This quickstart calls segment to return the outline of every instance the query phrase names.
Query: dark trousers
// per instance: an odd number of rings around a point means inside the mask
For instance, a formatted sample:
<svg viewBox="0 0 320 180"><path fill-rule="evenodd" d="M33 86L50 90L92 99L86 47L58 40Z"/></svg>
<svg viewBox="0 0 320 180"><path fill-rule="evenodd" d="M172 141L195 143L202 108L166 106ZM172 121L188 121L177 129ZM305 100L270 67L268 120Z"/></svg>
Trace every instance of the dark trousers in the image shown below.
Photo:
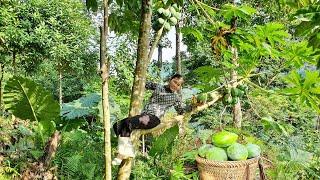
<svg viewBox="0 0 320 180"><path fill-rule="evenodd" d="M143 114L135 116L127 118L115 123L113 126L114 131L117 136L124 137L130 137L131 132L135 129L150 129L155 127L160 124L160 119L156 116L148 114Z"/></svg>

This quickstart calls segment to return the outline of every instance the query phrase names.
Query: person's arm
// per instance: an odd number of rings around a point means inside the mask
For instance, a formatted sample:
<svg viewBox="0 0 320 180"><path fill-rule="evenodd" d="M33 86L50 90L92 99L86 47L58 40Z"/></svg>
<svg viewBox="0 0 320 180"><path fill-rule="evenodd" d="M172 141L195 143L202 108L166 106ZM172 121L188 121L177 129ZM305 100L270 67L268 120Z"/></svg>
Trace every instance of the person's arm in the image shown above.
<svg viewBox="0 0 320 180"><path fill-rule="evenodd" d="M155 90L157 88L158 84L150 81L147 81L145 85L145 88L149 90Z"/></svg>
<svg viewBox="0 0 320 180"><path fill-rule="evenodd" d="M174 105L174 107L177 113L180 115L184 114L186 112L190 112L192 111L192 107L190 105L186 105L183 103L182 102L181 98L179 97L177 97L177 99Z"/></svg>

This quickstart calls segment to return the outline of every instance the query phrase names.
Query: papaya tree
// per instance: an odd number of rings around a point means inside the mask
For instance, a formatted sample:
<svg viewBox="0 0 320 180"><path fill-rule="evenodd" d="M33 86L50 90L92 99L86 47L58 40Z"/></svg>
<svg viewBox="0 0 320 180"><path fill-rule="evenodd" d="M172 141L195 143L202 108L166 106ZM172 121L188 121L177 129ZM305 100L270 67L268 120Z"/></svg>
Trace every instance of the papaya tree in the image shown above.
<svg viewBox="0 0 320 180"><path fill-rule="evenodd" d="M157 31L155 33L154 40L150 48L149 47L150 40L149 39L152 24L151 23L152 18L153 0L141 0L140 24L139 33L136 65L135 67L134 80L132 88L131 96L130 109L129 116L134 116L140 113L144 95L146 79L147 68L151 59L153 53L158 44L158 43L165 28L168 32L171 27L171 23L176 24L178 20L174 16L179 16L176 11L175 8L170 6L174 1L158 2L159 6L155 1L156 6L158 9L157 11L158 15L164 18L159 17L156 23L153 28ZM121 163L118 175L118 179L129 179L131 172L132 158L130 158L125 160Z"/></svg>
<svg viewBox="0 0 320 180"><path fill-rule="evenodd" d="M191 67L199 67L194 72L200 79L196 85L201 88L203 93L219 87L219 85L234 81L244 83L253 87L262 89L267 88L271 83L275 83L275 79L279 79L281 73L288 73L288 68L300 67L306 63L314 65L315 61L314 51L306 46L306 42L296 40L290 36L284 24L277 22L272 22L272 18L268 20L260 18L266 15L257 13L253 16L251 16L255 10L245 5L236 6L231 4L225 4L219 5L208 2L208 4L195 0L190 3L195 7L186 13L197 15L189 19L182 31L185 37L185 41L190 51L195 52L199 51L198 47L200 43L204 49L201 56L195 57ZM233 94L237 97L240 93L234 86L225 98L230 103L236 103L236 100L229 98ZM266 63L270 63L278 69L271 73L264 70ZM232 30L232 19L236 17L238 24L236 31ZM226 78L236 71L239 77L233 80ZM267 74L267 79L263 78L265 82L265 86L261 82L263 75L259 74ZM209 47L213 50L213 54L203 53L209 51ZM234 62L234 57L237 57L239 66ZM204 72L210 71L210 76ZM229 48L231 43L233 48ZM236 47L237 53L234 52ZM194 43L195 39L197 43ZM264 86L263 88L258 86Z"/></svg>

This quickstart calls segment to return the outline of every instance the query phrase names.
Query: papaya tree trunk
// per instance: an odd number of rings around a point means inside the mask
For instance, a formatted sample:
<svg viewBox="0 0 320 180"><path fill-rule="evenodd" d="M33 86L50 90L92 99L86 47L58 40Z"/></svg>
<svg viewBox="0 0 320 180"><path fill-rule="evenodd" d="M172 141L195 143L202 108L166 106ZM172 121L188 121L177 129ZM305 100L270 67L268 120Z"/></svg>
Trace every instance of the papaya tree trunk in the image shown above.
<svg viewBox="0 0 320 180"><path fill-rule="evenodd" d="M4 75L4 64L0 63L0 112L4 111L3 110L2 107L3 109L3 90L2 83Z"/></svg>
<svg viewBox="0 0 320 180"><path fill-rule="evenodd" d="M152 6L152 0L141 0L141 15L139 33L138 45L137 52L137 59L136 63L134 79L131 96L130 111L129 116L133 116L139 114L141 109L145 87L146 76L148 64L149 46L150 41L149 39L151 26ZM130 178L132 163L132 158L130 158L122 161L122 162L119 168L118 177L119 180L126 180Z"/></svg>
<svg viewBox="0 0 320 180"><path fill-rule="evenodd" d="M233 107L233 118L234 126L237 128L241 128L242 114L241 107L241 103L239 97L235 97L237 98L237 102ZM232 59L232 63L237 67L239 66L238 61L238 53L236 48L232 47L231 46L231 50L233 55ZM231 72L231 82L232 82L231 86L234 88L236 88L237 84L237 73L235 69L232 69Z"/></svg>
<svg viewBox="0 0 320 180"><path fill-rule="evenodd" d="M103 27L101 27L100 32L101 37L99 38L101 39L100 43L100 66L101 70L102 88L102 107L103 111L104 133L104 144L105 166L105 180L111 180L112 178L111 163L111 139L110 137L111 133L110 131L111 127L110 118L109 97L108 85L109 75L109 71L110 63L108 58L107 57L107 46L106 48L108 33L108 0L104 0L103 3L103 11L104 15L103 22Z"/></svg>
<svg viewBox="0 0 320 180"><path fill-rule="evenodd" d="M181 59L180 46L181 42L180 35L180 31L179 22L175 25L176 33L176 59L176 72L180 74L182 73L181 63Z"/></svg>
<svg viewBox="0 0 320 180"><path fill-rule="evenodd" d="M159 75L161 74L161 71L163 63L163 57L162 52L163 46L160 44L159 43L158 50L158 61Z"/></svg>

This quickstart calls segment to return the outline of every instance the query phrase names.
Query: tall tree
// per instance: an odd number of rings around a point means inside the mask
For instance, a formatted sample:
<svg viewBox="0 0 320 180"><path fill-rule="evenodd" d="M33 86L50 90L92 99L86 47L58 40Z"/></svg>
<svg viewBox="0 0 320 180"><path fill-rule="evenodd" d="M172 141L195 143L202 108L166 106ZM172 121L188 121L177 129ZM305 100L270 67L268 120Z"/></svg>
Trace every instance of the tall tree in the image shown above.
<svg viewBox="0 0 320 180"><path fill-rule="evenodd" d="M109 89L108 85L109 77L109 71L110 63L108 58L107 57L107 49L106 44L107 44L106 40L108 36L108 0L104 0L103 3L103 25L101 28L101 36L100 57L100 66L101 70L102 86L102 98L104 130L104 144L105 166L105 179L107 180L111 180L112 178L111 165L111 141L110 137L111 133L110 131L111 127L110 122L110 118L109 97Z"/></svg>
<svg viewBox="0 0 320 180"><path fill-rule="evenodd" d="M234 126L237 128L241 128L242 115L240 98L239 97L235 97L237 98L237 102L233 107L233 118ZM236 47L232 47L232 45L231 44L232 59L232 63L236 69L237 68L239 67L238 59L238 51ZM237 85L235 82L239 81L238 80L237 71L233 68L231 71L231 81L234 82L233 84L232 82L232 87L236 89ZM230 29L232 29L235 31L237 27L236 28L237 22L237 18L235 17L234 16L231 20L231 25ZM235 0L233 2L234 5L236 5L237 1Z"/></svg>
<svg viewBox="0 0 320 180"><path fill-rule="evenodd" d="M144 92L145 81L148 63L149 45L150 41L149 39L151 27L152 5L152 0L142 0L141 7L141 22L139 30L139 34L137 54L137 58L135 71L134 82L132 89L131 95L130 114L130 116L133 116L139 114L141 109Z"/></svg>
<svg viewBox="0 0 320 180"><path fill-rule="evenodd" d="M138 47L137 52L137 57L136 66L135 70L134 83L132 88L131 97L130 111L129 116L134 116L140 113L141 108L143 100L145 81L146 83L146 75L148 64L149 45L150 41L149 39L151 27L152 5L152 0L141 0L141 19L139 31ZM121 163L118 175L118 179L125 180L129 179L131 172L132 158L130 158L125 160Z"/></svg>
<svg viewBox="0 0 320 180"><path fill-rule="evenodd" d="M85 71L87 60L96 61L92 58L84 59L83 57L89 46L89 38L93 37L95 33L93 28L90 24L90 22L84 9L84 5L78 1L68 1L64 0L60 1L55 0L51 1L42 0L18 1L9 0L7 1L1 1L0 8L0 16L5 18L0 18L0 48L1 54L10 57L10 63L15 70L14 71L23 73L27 75L31 75L37 71L43 62L54 64L54 71L59 71L55 78L56 82L60 82L54 87L63 87L61 80L64 74L74 74ZM60 104L62 100L62 88L57 88L60 95Z"/></svg>
<svg viewBox="0 0 320 180"><path fill-rule="evenodd" d="M110 65L110 61L108 57L107 47L107 43L109 27L108 21L109 19L109 5L108 0L103 0L102 5L102 15L103 13L102 27L100 27L100 69L102 85L102 105L104 129L104 146L105 168L105 180L112 180L111 160L112 162L111 155L111 135L110 128L111 130L110 115L109 92L109 77ZM96 0L87 0L86 3L88 9L92 9L94 11L98 11L98 4Z"/></svg>

